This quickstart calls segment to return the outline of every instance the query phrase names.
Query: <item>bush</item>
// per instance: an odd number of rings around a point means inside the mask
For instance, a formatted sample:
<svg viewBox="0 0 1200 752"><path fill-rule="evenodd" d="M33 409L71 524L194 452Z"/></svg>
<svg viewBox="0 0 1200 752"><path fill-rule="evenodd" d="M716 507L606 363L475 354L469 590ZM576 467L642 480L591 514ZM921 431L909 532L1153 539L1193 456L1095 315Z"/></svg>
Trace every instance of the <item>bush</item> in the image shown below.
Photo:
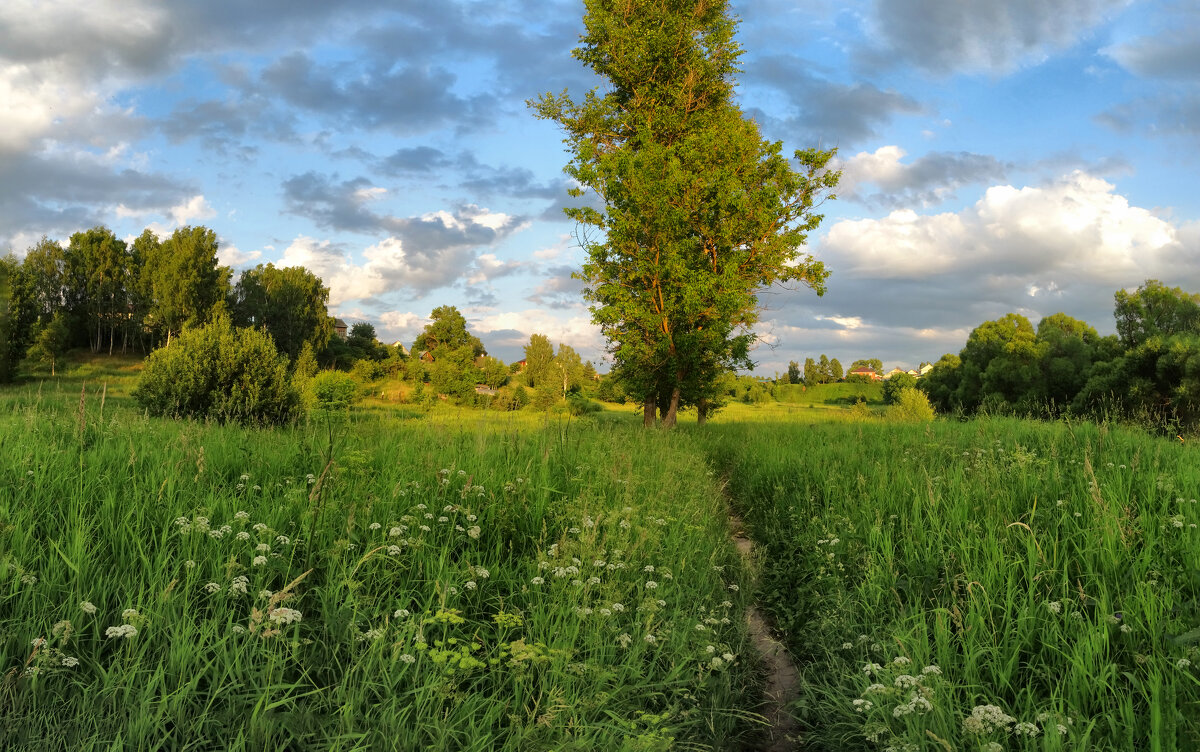
<svg viewBox="0 0 1200 752"><path fill-rule="evenodd" d="M234 328L227 316L222 315L203 327L187 330L168 347L154 351L148 359L133 395L139 404L153 415L207 419L258 425L276 425L289 422L299 413L300 397L289 379L287 359L279 355L270 336L261 330Z"/></svg>
<svg viewBox="0 0 1200 752"><path fill-rule="evenodd" d="M567 398L567 404L570 414L574 416L580 416L597 413L603 411L602 405L579 394L570 394Z"/></svg>
<svg viewBox="0 0 1200 752"><path fill-rule="evenodd" d="M889 419L912 422L930 422L934 420L935 412L926 395L915 387L907 387L899 391L896 403L889 408L888 415Z"/></svg>
<svg viewBox="0 0 1200 752"><path fill-rule="evenodd" d="M311 379L308 385L312 406L318 409L331 411L348 409L358 398L359 383L350 375L339 371L323 371Z"/></svg>
<svg viewBox="0 0 1200 752"><path fill-rule="evenodd" d="M910 374L904 373L900 373L894 375L883 382L882 389L883 399L886 404L890 405L897 404L899 398L899 394L906 389L917 387L917 379Z"/></svg>
<svg viewBox="0 0 1200 752"><path fill-rule="evenodd" d="M382 378L386 373L383 362L367 358L363 358L355 361L350 371L355 380L365 384L376 381Z"/></svg>

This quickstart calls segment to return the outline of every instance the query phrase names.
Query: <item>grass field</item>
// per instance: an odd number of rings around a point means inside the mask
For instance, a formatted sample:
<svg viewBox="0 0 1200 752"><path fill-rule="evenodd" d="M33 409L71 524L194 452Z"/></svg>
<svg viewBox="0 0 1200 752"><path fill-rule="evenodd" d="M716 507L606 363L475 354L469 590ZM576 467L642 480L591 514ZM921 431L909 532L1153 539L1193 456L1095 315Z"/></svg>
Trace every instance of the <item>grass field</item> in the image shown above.
<svg viewBox="0 0 1200 752"><path fill-rule="evenodd" d="M728 543L724 504L709 474L696 471L692 441L595 426L495 419L489 425L384 419L369 413L332 429L337 441L329 464L327 426L275 432L149 420L111 398L101 416L97 389L85 397L30 384L0 398L0 749L655 749L721 746L753 733L754 660L745 658L742 573Z"/></svg>
<svg viewBox="0 0 1200 752"><path fill-rule="evenodd" d="M1200 474L1200 452L1193 446L1119 428L1000 420L904 425L824 403L832 393L803 402L725 408L708 427L646 433L628 405L589 418L369 405L343 418L272 432L146 418L127 398L135 361L75 361L62 377L0 390L0 749L619 749L753 749L761 726L761 673L743 621L750 597L770 613L798 662L805 750L1187 750L1200 748ZM758 544L757 587L729 541L728 506L733 506Z"/></svg>
<svg viewBox="0 0 1200 752"><path fill-rule="evenodd" d="M1200 750L1200 454L1195 447L1124 430L1002 419L914 427L869 422L810 426L714 425L708 441L738 509L764 552L760 596L801 665L803 697L796 707L809 745L822 749L977 749Z"/></svg>

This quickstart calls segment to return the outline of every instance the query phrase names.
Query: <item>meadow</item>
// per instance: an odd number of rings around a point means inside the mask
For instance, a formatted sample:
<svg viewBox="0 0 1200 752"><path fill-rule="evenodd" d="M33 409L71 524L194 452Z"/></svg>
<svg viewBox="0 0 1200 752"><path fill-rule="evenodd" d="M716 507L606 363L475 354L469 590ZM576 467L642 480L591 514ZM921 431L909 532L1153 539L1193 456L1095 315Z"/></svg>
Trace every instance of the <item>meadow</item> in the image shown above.
<svg viewBox="0 0 1200 752"><path fill-rule="evenodd" d="M1200 452L1190 443L1164 440L1129 428L980 418L967 423L943 422L916 427L875 422L795 425L730 424L714 427L708 449L729 483L728 491L762 553L760 598L799 663L801 696L795 706L808 745L818 749L951 750L1200 750Z"/></svg>
<svg viewBox="0 0 1200 752"><path fill-rule="evenodd" d="M800 720L804 748L827 750L1186 750L1200 747L1200 460L1195 446L1113 426L990 419L926 424L891 423L877 410L836 409L815 393L801 403L729 407L703 428L645 432L628 405L590 418L370 405L274 431L146 418L126 396L134 363L78 363L63 377L0 390L0 749L523 749L754 749L763 743L763 671L747 636L745 612L752 599L770 614L800 669L799 697L789 708ZM749 566L730 543L731 507L758 546Z"/></svg>

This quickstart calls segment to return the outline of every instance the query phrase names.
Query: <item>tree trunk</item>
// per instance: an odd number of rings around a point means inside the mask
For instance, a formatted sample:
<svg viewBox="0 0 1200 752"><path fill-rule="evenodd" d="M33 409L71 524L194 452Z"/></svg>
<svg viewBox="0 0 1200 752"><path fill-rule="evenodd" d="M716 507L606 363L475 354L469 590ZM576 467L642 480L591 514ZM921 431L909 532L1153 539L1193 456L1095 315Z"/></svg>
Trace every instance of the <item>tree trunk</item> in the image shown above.
<svg viewBox="0 0 1200 752"><path fill-rule="evenodd" d="M670 401L666 412L663 416L662 424L664 428L674 428L677 422L677 415L680 398L680 389L677 384L672 391Z"/></svg>
<svg viewBox="0 0 1200 752"><path fill-rule="evenodd" d="M709 405L708 404L708 400L701 398L697 404L697 424L701 426L705 425L707 421Z"/></svg>
<svg viewBox="0 0 1200 752"><path fill-rule="evenodd" d="M645 398L643 408L643 423L645 428L650 428L654 427L657 408L656 397L652 395Z"/></svg>

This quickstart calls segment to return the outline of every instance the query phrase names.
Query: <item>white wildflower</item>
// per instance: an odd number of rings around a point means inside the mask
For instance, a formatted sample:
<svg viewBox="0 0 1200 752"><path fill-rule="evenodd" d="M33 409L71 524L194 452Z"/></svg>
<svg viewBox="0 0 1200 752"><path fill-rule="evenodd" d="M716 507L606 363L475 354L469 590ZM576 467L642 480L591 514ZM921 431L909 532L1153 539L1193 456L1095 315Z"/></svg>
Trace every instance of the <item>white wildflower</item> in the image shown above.
<svg viewBox="0 0 1200 752"><path fill-rule="evenodd" d="M283 607L272 609L268 616L271 622L281 625L285 625L293 623L300 622L302 618L302 613L294 609Z"/></svg>
<svg viewBox="0 0 1200 752"><path fill-rule="evenodd" d="M79 605L81 610L85 613L89 615L94 615L97 611L97 607L89 601L82 601Z"/></svg>

